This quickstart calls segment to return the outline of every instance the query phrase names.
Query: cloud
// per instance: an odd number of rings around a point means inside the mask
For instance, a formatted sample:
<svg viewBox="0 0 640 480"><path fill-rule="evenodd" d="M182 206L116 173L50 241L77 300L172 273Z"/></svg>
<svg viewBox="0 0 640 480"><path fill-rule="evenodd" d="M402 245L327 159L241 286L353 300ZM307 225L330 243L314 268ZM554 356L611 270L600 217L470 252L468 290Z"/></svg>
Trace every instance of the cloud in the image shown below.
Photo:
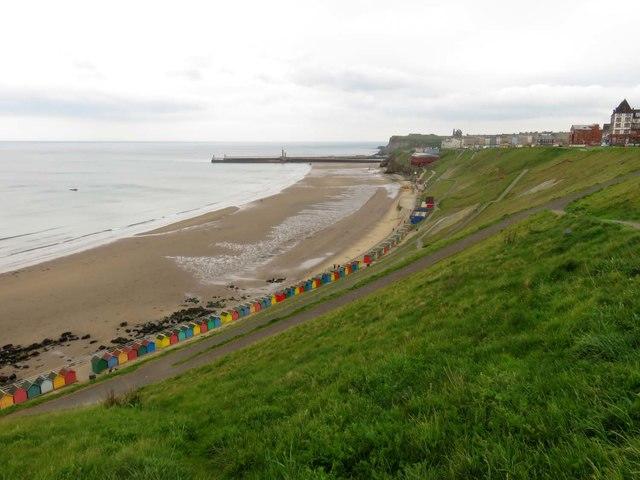
<svg viewBox="0 0 640 480"><path fill-rule="evenodd" d="M195 68L188 68L186 69L169 72L169 76L173 76L186 79L190 81L201 81L203 78L203 73L201 69Z"/></svg>
<svg viewBox="0 0 640 480"><path fill-rule="evenodd" d="M344 68L338 68L331 66L321 67L317 66L311 67L307 66L296 69L291 75L291 79L294 84L306 87L316 87L327 88L349 92L385 92L397 90L413 90L427 87L426 82L422 81L420 76L395 70L365 66L356 66Z"/></svg>
<svg viewBox="0 0 640 480"><path fill-rule="evenodd" d="M48 117L61 117L85 119L130 119L128 120L168 117L193 113L202 109L198 104L188 101L133 97L125 97L95 92L56 91L58 92L8 88L10 89L0 89L0 115L7 116Z"/></svg>

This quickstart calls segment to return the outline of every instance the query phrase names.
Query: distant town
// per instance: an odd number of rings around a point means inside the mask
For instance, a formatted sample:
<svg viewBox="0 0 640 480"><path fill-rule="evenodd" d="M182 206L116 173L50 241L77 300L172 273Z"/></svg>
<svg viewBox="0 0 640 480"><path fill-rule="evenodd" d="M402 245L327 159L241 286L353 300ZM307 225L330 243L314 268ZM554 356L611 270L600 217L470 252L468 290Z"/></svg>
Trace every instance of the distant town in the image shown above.
<svg viewBox="0 0 640 480"><path fill-rule="evenodd" d="M451 136L445 137L440 145L444 149L507 147L550 146L625 146L640 145L640 109L633 109L625 98L612 112L609 123L604 123L601 128L600 123L572 125L569 131L559 132L548 131L536 132L524 132L505 134L483 135L463 135L462 130L454 130Z"/></svg>

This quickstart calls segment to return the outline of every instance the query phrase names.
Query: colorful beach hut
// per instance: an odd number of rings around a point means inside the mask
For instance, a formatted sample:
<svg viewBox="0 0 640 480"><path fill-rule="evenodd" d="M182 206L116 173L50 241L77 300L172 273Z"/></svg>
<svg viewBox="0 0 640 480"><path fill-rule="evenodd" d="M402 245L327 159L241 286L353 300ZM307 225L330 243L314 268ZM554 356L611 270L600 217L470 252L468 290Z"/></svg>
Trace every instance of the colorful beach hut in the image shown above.
<svg viewBox="0 0 640 480"><path fill-rule="evenodd" d="M40 396L41 394L40 386L38 384L27 381L23 381L20 385L27 393L28 400L29 399L30 399Z"/></svg>
<svg viewBox="0 0 640 480"><path fill-rule="evenodd" d="M233 321L237 321L240 317L239 309L235 308L230 311Z"/></svg>
<svg viewBox="0 0 640 480"><path fill-rule="evenodd" d="M0 409L3 409L8 408L14 405L14 398L12 394L11 394L7 391L3 389L0 389Z"/></svg>
<svg viewBox="0 0 640 480"><path fill-rule="evenodd" d="M38 385L39 385L41 394L45 394L50 392L53 391L53 384L51 380L46 376L40 376L33 382Z"/></svg>
<svg viewBox="0 0 640 480"><path fill-rule="evenodd" d="M122 365L128 362L129 360L127 352L121 349L117 349L112 352L115 357L116 357L118 361L118 365Z"/></svg>
<svg viewBox="0 0 640 480"><path fill-rule="evenodd" d="M363 263L366 265L367 265L371 264L373 260L372 257L371 253L368 253L364 255L363 259Z"/></svg>
<svg viewBox="0 0 640 480"><path fill-rule="evenodd" d="M198 323L196 322L190 322L188 325L191 330L192 330L193 334L193 336L197 336L197 335L201 334L201 329Z"/></svg>
<svg viewBox="0 0 640 480"><path fill-rule="evenodd" d="M133 343L132 347L136 352L137 353L137 357L139 357L143 356L147 354L147 350L146 346L141 343Z"/></svg>
<svg viewBox="0 0 640 480"><path fill-rule="evenodd" d="M167 334L158 334L156 338L156 346L160 349L165 348L171 345L170 338Z"/></svg>
<svg viewBox="0 0 640 480"><path fill-rule="evenodd" d="M172 345L177 344L179 341L178 333L180 333L176 330L172 330L166 333L169 339L169 344Z"/></svg>
<svg viewBox="0 0 640 480"><path fill-rule="evenodd" d="M76 373L73 369L67 368L62 368L64 369L60 370L60 374L64 379L66 387L67 386L77 382L77 377Z"/></svg>
<svg viewBox="0 0 640 480"><path fill-rule="evenodd" d="M28 398L27 390L19 385L11 385L4 390L13 396L13 403L16 405L26 402Z"/></svg>
<svg viewBox="0 0 640 480"><path fill-rule="evenodd" d="M118 359L114 354L110 352L107 352L102 355L102 357L107 363L107 368L112 369L110 368L114 368L119 365L118 364Z"/></svg>
<svg viewBox="0 0 640 480"><path fill-rule="evenodd" d="M95 355L97 356L92 357L91 363L92 367L92 371L96 374L100 374L101 373L108 368L108 364L106 360L101 356Z"/></svg>
<svg viewBox="0 0 640 480"><path fill-rule="evenodd" d="M128 360L128 361L132 361L137 359L138 356L137 351L132 345L130 345L122 348L123 351L127 354Z"/></svg>
<svg viewBox="0 0 640 480"><path fill-rule="evenodd" d="M203 334L207 332L208 330L208 321L205 319L201 319L196 321L200 329L200 333Z"/></svg>
<svg viewBox="0 0 640 480"><path fill-rule="evenodd" d="M216 316L214 316L209 318L209 330L213 329L218 328L222 325L222 322L220 318Z"/></svg>
<svg viewBox="0 0 640 480"><path fill-rule="evenodd" d="M180 341L183 341L188 339L192 337L193 336L193 332L187 325L183 325L179 327L181 334L179 337Z"/></svg>
<svg viewBox="0 0 640 480"><path fill-rule="evenodd" d="M149 353L154 353L156 350L156 344L153 340L149 339L145 339L140 343L146 348L146 352Z"/></svg>
<svg viewBox="0 0 640 480"><path fill-rule="evenodd" d="M222 322L226 324L226 323L230 323L233 320L232 315L230 312L225 312L227 311L223 312L222 312L220 317Z"/></svg>
<svg viewBox="0 0 640 480"><path fill-rule="evenodd" d="M65 380L63 376L59 373L55 372L50 372L48 376L49 380L51 380L53 387L54 391L61 388L65 386Z"/></svg>

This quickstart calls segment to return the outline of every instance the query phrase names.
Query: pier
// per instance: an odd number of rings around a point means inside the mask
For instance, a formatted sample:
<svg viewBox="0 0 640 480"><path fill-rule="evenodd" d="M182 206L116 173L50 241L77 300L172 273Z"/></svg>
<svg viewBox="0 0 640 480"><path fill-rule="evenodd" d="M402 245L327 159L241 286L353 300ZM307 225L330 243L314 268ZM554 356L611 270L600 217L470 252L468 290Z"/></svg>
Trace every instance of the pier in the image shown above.
<svg viewBox="0 0 640 480"><path fill-rule="evenodd" d="M229 156L225 155L221 158L212 157L211 163L368 163L379 163L386 160L386 156L378 155L356 155L334 156L288 156L284 150L281 155L276 157L262 156Z"/></svg>

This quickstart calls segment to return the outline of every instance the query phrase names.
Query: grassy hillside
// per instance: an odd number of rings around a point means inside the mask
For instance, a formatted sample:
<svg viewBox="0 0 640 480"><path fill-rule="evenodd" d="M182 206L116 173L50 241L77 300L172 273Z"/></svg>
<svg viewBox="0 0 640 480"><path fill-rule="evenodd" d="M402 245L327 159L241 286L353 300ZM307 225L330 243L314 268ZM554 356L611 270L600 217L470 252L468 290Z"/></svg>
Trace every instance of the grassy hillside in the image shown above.
<svg viewBox="0 0 640 480"><path fill-rule="evenodd" d="M446 152L434 169L437 174L424 195L434 195L439 202L439 210L429 221L434 222L447 217L440 226L449 224L448 228L438 228L424 238L429 241L441 239L457 229L464 233L494 222L504 216L616 177L640 169L640 149L635 148L623 149L612 148L582 149L544 148L529 148L525 149L489 149L480 151ZM456 222L447 220L465 212L463 218ZM513 188L501 196L514 181Z"/></svg>
<svg viewBox="0 0 640 480"><path fill-rule="evenodd" d="M640 221L640 178L635 178L600 192L594 194L578 202L572 207L571 211L575 212L607 219L629 221Z"/></svg>
<svg viewBox="0 0 640 480"><path fill-rule="evenodd" d="M440 147L443 137L433 134L410 134L406 135L395 135L390 138L388 144L385 149L388 153L398 149L410 150L415 148L430 147Z"/></svg>
<svg viewBox="0 0 640 480"><path fill-rule="evenodd" d="M392 478L633 478L640 467L640 317L640 231L574 214L559 216L545 212L467 252L366 299L175 380L147 388L109 408L104 406L44 417L0 422L0 478Z"/></svg>

